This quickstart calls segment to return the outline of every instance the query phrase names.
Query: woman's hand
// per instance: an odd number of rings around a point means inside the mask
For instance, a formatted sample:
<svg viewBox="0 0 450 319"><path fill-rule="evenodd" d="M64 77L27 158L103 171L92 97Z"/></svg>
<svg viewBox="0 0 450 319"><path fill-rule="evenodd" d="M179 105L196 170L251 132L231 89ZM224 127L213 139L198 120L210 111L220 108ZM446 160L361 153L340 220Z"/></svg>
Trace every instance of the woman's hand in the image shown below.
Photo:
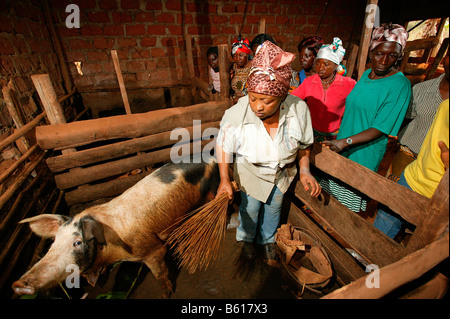
<svg viewBox="0 0 450 319"><path fill-rule="evenodd" d="M440 141L439 140L438 145L441 151L441 159L444 165L445 169L448 169L449 163L449 149L445 143L446 142Z"/></svg>
<svg viewBox="0 0 450 319"><path fill-rule="evenodd" d="M231 183L230 180L226 179L221 179L221 181L218 188L216 196L216 198L220 196L223 192L228 193L228 198L229 196L230 202L233 198L233 195L234 191Z"/></svg>
<svg viewBox="0 0 450 319"><path fill-rule="evenodd" d="M317 197L320 195L321 191L321 187L320 185L310 172L309 169L304 168L300 170L300 180L306 191L311 190L310 195L313 197Z"/></svg>
<svg viewBox="0 0 450 319"><path fill-rule="evenodd" d="M325 141L321 142L321 144L333 151L338 153L342 151L347 145L347 144L346 140L341 139L339 140L335 140Z"/></svg>

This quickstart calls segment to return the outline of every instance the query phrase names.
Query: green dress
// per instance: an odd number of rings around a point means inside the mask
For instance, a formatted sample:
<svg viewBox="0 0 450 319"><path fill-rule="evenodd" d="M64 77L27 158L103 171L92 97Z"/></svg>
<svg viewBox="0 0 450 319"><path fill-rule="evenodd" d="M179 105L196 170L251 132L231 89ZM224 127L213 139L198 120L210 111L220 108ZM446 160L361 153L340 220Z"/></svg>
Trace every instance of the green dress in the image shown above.
<svg viewBox="0 0 450 319"><path fill-rule="evenodd" d="M368 77L371 71L369 68L362 76L346 99L346 106L337 139L343 139L357 134L370 128L375 128L385 134L372 141L346 149L340 154L376 172L384 156L388 141L388 136L396 136L404 119L411 97L411 85L409 80L400 72L388 77L374 80ZM321 182L322 187L350 209L357 212L366 210L366 201L363 195L355 190L350 190L347 185L332 179L326 179Z"/></svg>

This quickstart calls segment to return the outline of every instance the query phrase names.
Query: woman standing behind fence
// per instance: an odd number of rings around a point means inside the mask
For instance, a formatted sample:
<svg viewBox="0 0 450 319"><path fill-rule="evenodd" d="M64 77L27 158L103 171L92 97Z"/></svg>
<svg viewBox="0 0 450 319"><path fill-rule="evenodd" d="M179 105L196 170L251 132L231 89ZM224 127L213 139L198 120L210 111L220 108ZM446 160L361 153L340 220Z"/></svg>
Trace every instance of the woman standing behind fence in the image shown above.
<svg viewBox="0 0 450 319"><path fill-rule="evenodd" d="M322 46L318 52L315 65L316 73L308 78L296 89L291 94L297 96L306 102L311 113L311 117L314 131L314 136L316 141L331 140L336 138L341 122L345 107L345 102L348 95L355 86L356 81L348 77L343 77L339 72L343 58L345 54L345 50L340 39L335 37L332 44Z"/></svg>
<svg viewBox="0 0 450 319"><path fill-rule="evenodd" d="M234 62L231 75L231 97L235 103L243 96L247 95L247 78L250 72L251 63L248 56L252 53L248 39L243 39L239 36L237 40L235 40L232 46L231 54Z"/></svg>
<svg viewBox="0 0 450 319"><path fill-rule="evenodd" d="M397 68L401 60L408 36L407 32L402 26L395 24L383 25L378 28L374 29L369 49L369 56L373 67L366 71L348 96L346 102L346 107L336 140L321 142L332 150L376 172L383 158L387 145L389 135L396 136L404 118L411 96L411 86L409 80ZM356 193L334 180L324 180L321 184L323 188L354 212L366 211L366 200L360 193Z"/></svg>

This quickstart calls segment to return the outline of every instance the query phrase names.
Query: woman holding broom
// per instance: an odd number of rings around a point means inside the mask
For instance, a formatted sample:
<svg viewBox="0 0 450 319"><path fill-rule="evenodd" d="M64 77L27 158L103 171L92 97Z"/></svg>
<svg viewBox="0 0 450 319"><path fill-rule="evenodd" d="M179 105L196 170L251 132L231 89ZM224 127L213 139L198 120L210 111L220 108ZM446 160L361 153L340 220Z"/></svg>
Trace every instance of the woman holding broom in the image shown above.
<svg viewBox="0 0 450 319"><path fill-rule="evenodd" d="M216 148L221 180L217 194L228 193L231 200L234 193L230 182L229 169L235 153L234 179L240 188L241 203L239 216L240 224L236 232L236 239L243 242L243 255L251 260L255 256L254 243L264 245L265 258L269 265L275 263L274 236L279 225L283 197L297 173L296 158L300 169L300 181L313 197L318 197L322 188L311 174L309 168L310 147L314 139L309 110L305 102L294 96L288 95L289 85L292 74L290 64L295 58L294 54L285 52L270 41L266 41L253 59L251 71L248 78L248 96L243 97L232 107L225 112L220 125Z"/></svg>

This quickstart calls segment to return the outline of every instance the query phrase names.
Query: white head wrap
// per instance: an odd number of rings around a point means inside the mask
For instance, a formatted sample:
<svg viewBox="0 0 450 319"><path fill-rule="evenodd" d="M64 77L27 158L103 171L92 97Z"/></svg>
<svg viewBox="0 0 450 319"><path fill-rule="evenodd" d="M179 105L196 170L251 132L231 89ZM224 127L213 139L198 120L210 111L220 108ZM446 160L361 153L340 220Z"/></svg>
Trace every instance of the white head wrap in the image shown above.
<svg viewBox="0 0 450 319"><path fill-rule="evenodd" d="M341 63L345 54L345 50L342 45L342 41L337 37L334 37L333 42L332 44L328 45L323 45L318 52L317 57L317 59L326 59L331 61L338 65Z"/></svg>

